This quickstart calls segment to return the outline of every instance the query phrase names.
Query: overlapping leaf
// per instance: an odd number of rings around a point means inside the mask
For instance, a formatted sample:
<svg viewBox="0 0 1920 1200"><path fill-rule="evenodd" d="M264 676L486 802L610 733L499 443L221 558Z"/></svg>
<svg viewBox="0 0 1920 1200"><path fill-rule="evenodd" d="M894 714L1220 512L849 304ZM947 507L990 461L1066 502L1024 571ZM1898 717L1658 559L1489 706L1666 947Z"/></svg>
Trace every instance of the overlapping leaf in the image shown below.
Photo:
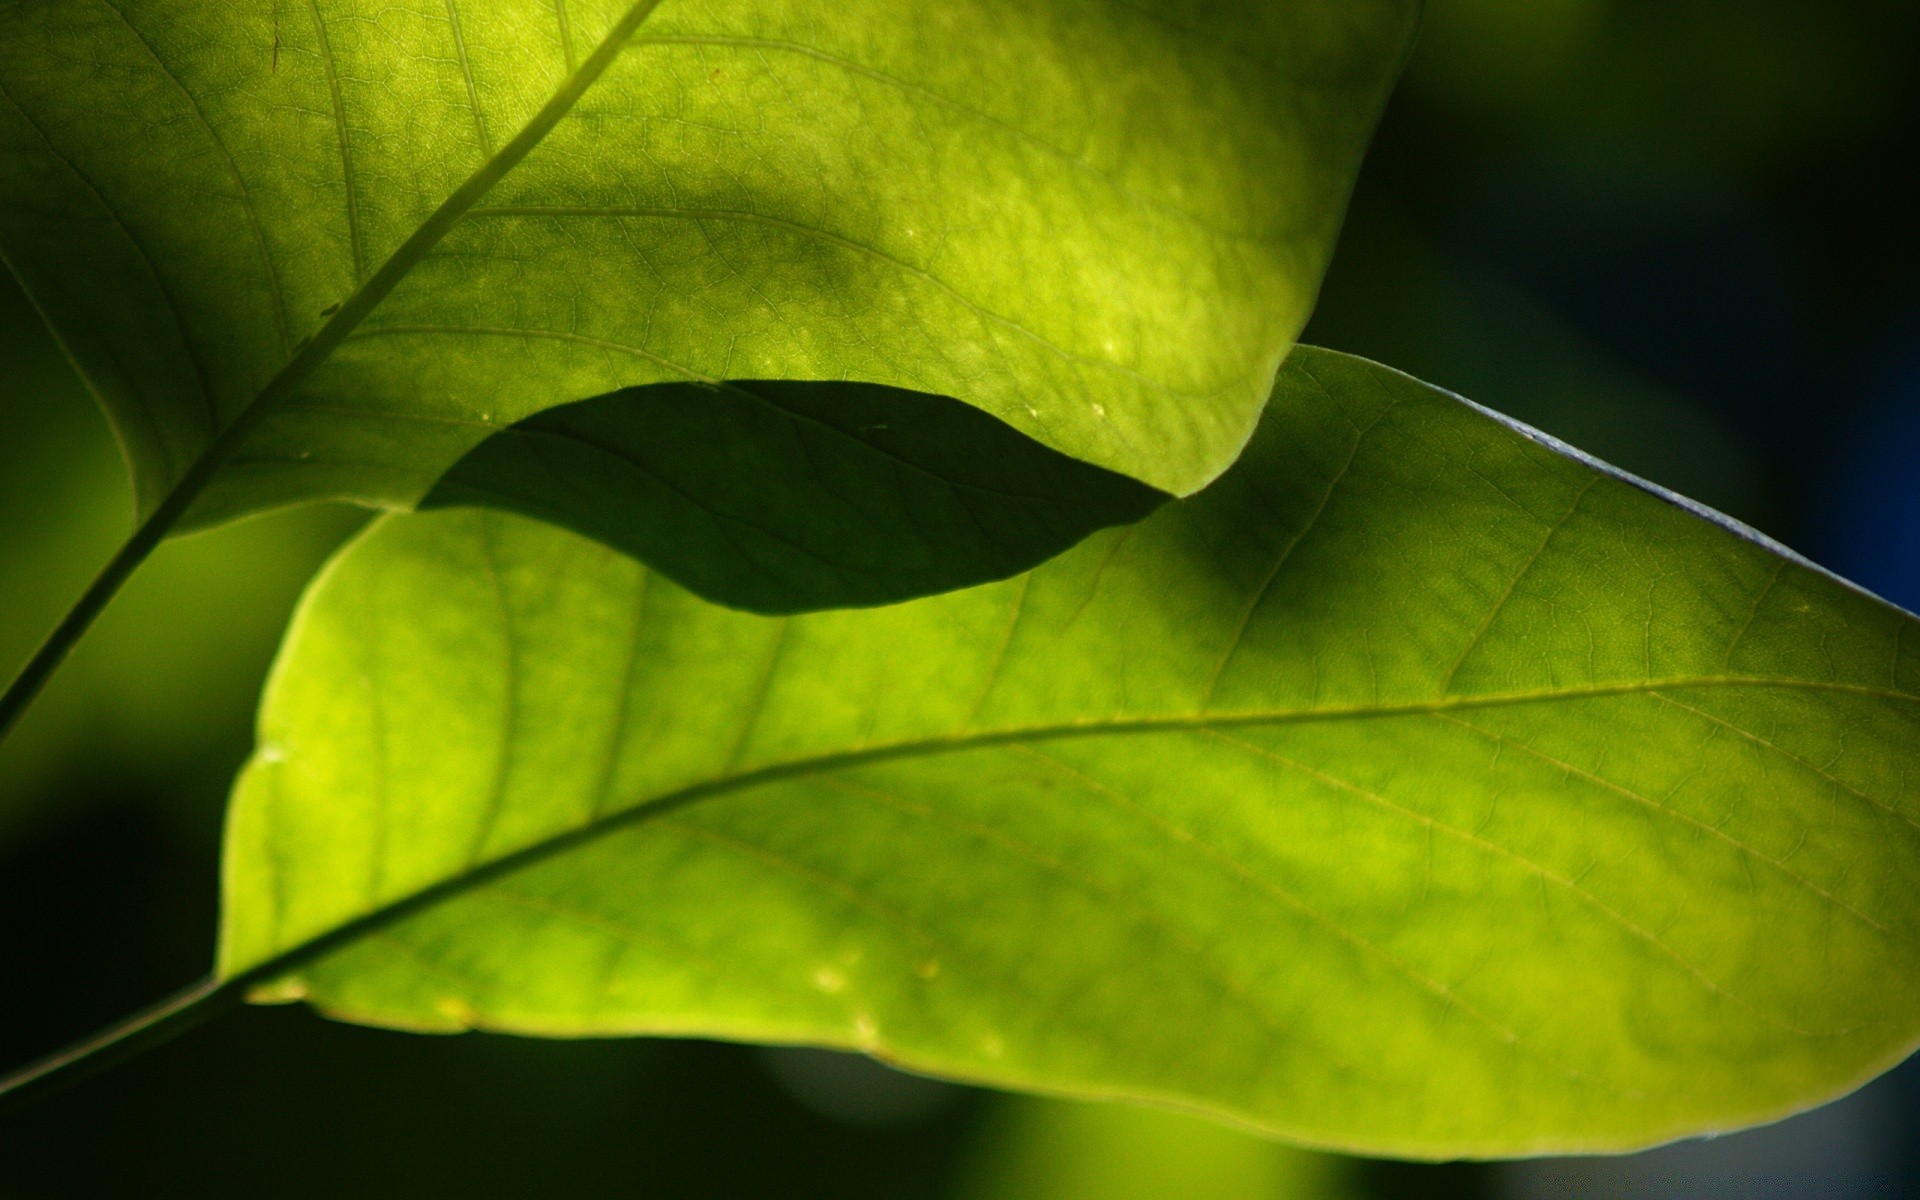
<svg viewBox="0 0 1920 1200"><path fill-rule="evenodd" d="M217 446L229 459L199 499L196 522L320 495L411 506L483 440L544 409L650 384L741 380L860 381L965 401L1056 450L1180 494L1197 488L1230 464L1254 424L1275 368L1307 314L1366 138L1410 37L1416 0L913 1L463 0L406 5L376 0L8 0L0 5L0 253L16 269L113 415L149 510ZM757 480L723 476L730 446L680 446L728 484L716 496L739 508ZM941 422L896 433L939 439ZM637 411L628 439L650 432Z"/></svg>
<svg viewBox="0 0 1920 1200"><path fill-rule="evenodd" d="M924 1070L1014 1087L1189 1106L1315 1142L1419 1156L1616 1147L1767 1118L1834 1094L1897 1059L1920 1033L1920 818L1908 785L1920 720L1914 620L1776 550L1408 378L1337 354L1297 352L1245 459L1213 487L1008 582L883 609L771 620L712 607L592 542L518 518L463 510L388 519L323 575L290 636L231 818L221 970L354 1020L421 1029L489 1028L542 1034L685 1033L859 1047Z"/></svg>

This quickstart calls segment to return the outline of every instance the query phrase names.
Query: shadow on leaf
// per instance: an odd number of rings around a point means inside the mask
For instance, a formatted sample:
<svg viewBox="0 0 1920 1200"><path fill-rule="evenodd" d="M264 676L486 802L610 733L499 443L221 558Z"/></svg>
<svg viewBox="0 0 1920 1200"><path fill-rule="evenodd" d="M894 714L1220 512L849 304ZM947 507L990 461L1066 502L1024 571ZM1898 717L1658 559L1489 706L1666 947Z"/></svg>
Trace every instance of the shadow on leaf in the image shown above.
<svg viewBox="0 0 1920 1200"><path fill-rule="evenodd" d="M985 412L950 398L873 384L838 382L736 381L717 385L674 383L631 388L541 412L484 441L453 466L421 504L422 508L474 505L510 510L569 528L635 557L711 601L764 614L881 605L1000 579L1028 570L1102 528L1141 520L1169 497L1153 488L1047 448Z"/></svg>

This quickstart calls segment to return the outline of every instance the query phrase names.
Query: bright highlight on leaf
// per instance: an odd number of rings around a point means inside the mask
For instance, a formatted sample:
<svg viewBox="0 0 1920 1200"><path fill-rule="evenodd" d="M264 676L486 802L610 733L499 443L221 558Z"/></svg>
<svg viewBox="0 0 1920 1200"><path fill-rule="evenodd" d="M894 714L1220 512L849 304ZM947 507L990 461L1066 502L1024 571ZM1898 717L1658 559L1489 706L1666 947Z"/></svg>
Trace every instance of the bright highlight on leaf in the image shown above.
<svg viewBox="0 0 1920 1200"><path fill-rule="evenodd" d="M146 512L193 470L228 428L250 429L189 518L200 522L317 496L408 507L487 436L541 410L643 384L751 379L862 381L962 399L1067 454L1183 494L1225 470L1250 432L1276 367L1308 313L1367 137L1412 35L1416 0L1044 0L662 1L478 0L405 6L381 0L69 0L0 4L0 248L114 415Z"/></svg>
<svg viewBox="0 0 1920 1200"><path fill-rule="evenodd" d="M1920 1037L1920 903L1912 890L1920 827L1905 781L1920 722L1913 619L1775 550L1399 374L1326 351L1292 358L1247 456L1211 489L1006 582L878 610L768 619L711 606L596 543L517 517L461 510L386 519L340 558L311 592L279 665L231 816L221 970L352 1020L416 1029L488 1028L538 1034L683 1033L857 1047L926 1071L1016 1088L1186 1106L1315 1143L1412 1156L1625 1147L1776 1116L1835 1094L1894 1062Z"/></svg>

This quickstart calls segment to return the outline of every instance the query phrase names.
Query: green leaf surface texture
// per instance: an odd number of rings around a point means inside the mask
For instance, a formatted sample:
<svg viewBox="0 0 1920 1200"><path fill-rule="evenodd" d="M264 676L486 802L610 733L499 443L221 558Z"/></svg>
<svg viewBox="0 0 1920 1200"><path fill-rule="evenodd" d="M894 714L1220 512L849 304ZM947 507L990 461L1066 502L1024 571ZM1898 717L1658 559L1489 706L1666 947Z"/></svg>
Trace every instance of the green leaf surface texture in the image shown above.
<svg viewBox="0 0 1920 1200"><path fill-rule="evenodd" d="M1186 1107L1316 1145L1418 1157L1616 1149L1773 1118L1837 1094L1897 1061L1920 1035L1920 816L1909 786L1920 713L1915 620L1767 543L1452 396L1360 359L1303 348L1290 359L1247 455L1213 486L1009 581L881 609L770 619L708 605L597 543L511 515L464 509L386 518L332 564L307 598L269 688L254 757L231 808L220 971L350 1020L421 1030L489 1029L541 1035L680 1034L855 1047L915 1069L1004 1087Z"/></svg>
<svg viewBox="0 0 1920 1200"><path fill-rule="evenodd" d="M239 421L245 428L189 520L195 523L318 496L406 507L481 440L543 409L651 383L745 379L863 381L964 400L1063 453L1185 495L1226 469L1251 432L1275 371L1310 309L1362 151L1413 32L1417 0L647 0L0 0L0 248L113 416L148 511Z"/></svg>

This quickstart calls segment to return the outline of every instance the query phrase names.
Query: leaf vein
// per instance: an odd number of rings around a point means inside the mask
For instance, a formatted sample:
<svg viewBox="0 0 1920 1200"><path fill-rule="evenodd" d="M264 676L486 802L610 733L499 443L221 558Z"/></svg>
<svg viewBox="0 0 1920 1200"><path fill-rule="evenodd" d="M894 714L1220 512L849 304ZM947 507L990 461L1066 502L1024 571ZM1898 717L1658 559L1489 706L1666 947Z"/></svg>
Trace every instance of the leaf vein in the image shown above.
<svg viewBox="0 0 1920 1200"><path fill-rule="evenodd" d="M1385 964L1404 981L1450 1008L1457 1008L1475 1021L1503 1047L1522 1047L1572 1078L1585 1078L1584 1074L1556 1061L1520 1037L1518 1032L1462 997L1455 988L1419 970L1376 943L1356 933L1271 880L1259 876L1247 866L1183 826L1169 820L1089 774L1024 744L1015 749L1080 781L1089 790L1114 805L1145 819L1167 836L1197 850L1247 884L1303 916L1368 957Z"/></svg>
<svg viewBox="0 0 1920 1200"><path fill-rule="evenodd" d="M1210 673L1197 707L1202 710L1209 709L1222 677L1241 647L1252 620L1292 555L1317 526L1339 488L1351 470L1367 436L1393 406L1388 404L1366 426L1358 430L1345 459L1329 481L1317 505L1284 546L1245 606L1225 649Z"/></svg>
<svg viewBox="0 0 1920 1200"><path fill-rule="evenodd" d="M320 8L320 0L309 0L309 10L314 24L330 95L333 119L340 151L345 217L347 223L352 267L356 286L364 284L366 277L366 254L359 210L349 127L346 115L344 97L326 23Z"/></svg>
<svg viewBox="0 0 1920 1200"><path fill-rule="evenodd" d="M1689 974L1697 983L1771 1025L1807 1038L1812 1032L1762 1010L1731 991L1652 932L1603 901L1575 881L1503 845L1455 827L1398 804L1377 793L1352 782L1241 739L1230 737L1212 729L1206 734L1360 798L1384 811L1452 837L1485 853L1512 861L1541 881L1564 889L1598 914Z"/></svg>
<svg viewBox="0 0 1920 1200"><path fill-rule="evenodd" d="M103 5L112 11L141 45L156 66L187 102L197 121L219 153L227 172L235 184L265 271L274 306L274 314L283 352L290 351L292 341L289 312L276 266L268 245L256 203L229 148L207 115L197 96L190 91L160 56L144 33L135 26L117 0L99 0Z"/></svg>
<svg viewBox="0 0 1920 1200"><path fill-rule="evenodd" d="M1539 543L1515 573L1450 668L1443 680L1439 690L1442 695L1449 694L1459 672L1473 652L1485 639L1498 617L1516 593L1520 584L1544 555L1554 537L1576 514L1585 498L1603 476L1595 474L1579 489L1567 511L1546 527Z"/></svg>

